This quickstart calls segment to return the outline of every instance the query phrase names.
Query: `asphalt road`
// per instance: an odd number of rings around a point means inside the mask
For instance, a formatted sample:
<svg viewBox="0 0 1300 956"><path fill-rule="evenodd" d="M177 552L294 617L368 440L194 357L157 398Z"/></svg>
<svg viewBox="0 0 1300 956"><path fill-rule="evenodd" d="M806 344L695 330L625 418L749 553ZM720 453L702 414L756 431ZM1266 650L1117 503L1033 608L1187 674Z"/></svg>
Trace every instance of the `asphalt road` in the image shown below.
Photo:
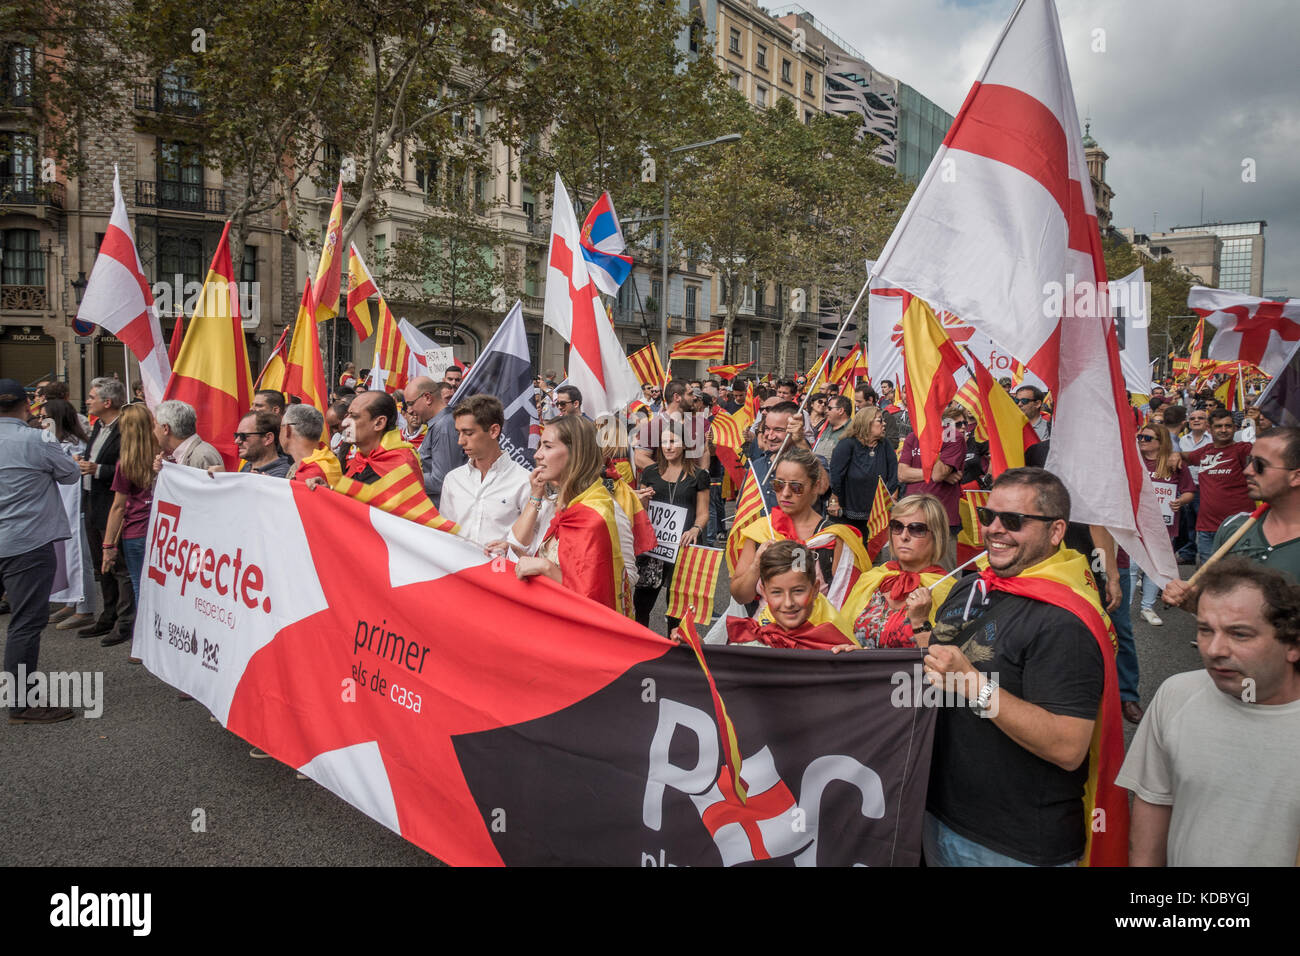
<svg viewBox="0 0 1300 956"><path fill-rule="evenodd" d="M0 724L0 865L131 866L206 865L336 866L359 865L438 865L438 861L311 781L297 779L294 770L271 759L250 759L249 744L211 721L201 703L179 701L176 690L127 660L129 643L109 648L49 627L42 637L40 669L103 672L104 712L96 719L79 717L51 726ZM1170 609L1161 628L1135 620L1144 703L1167 676L1201 666L1194 640L1194 618ZM663 634L662 596L651 625ZM726 578L719 583L718 609L725 608ZM1126 739L1131 739L1133 726L1126 724Z"/></svg>

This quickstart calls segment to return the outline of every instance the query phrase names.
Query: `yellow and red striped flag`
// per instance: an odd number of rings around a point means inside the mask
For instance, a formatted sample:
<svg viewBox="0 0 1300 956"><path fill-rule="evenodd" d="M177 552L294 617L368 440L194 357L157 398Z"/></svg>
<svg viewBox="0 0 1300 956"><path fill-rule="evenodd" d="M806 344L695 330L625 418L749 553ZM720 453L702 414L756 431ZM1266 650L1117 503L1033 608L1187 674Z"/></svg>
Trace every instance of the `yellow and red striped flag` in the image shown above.
<svg viewBox="0 0 1300 956"><path fill-rule="evenodd" d="M716 375L720 378L730 381L738 374L753 365L753 361L741 364L710 366L706 369L710 375Z"/></svg>
<svg viewBox="0 0 1300 956"><path fill-rule="evenodd" d="M860 345L855 345L844 358L835 365L826 383L839 385L842 393L850 388L855 378L859 375L863 364L862 359L862 350Z"/></svg>
<svg viewBox="0 0 1300 956"><path fill-rule="evenodd" d="M290 338L294 327L286 326L272 351L270 356L254 384L255 390L268 389L282 390L285 371L285 361L288 351Z"/></svg>
<svg viewBox="0 0 1300 956"><path fill-rule="evenodd" d="M354 243L349 245L349 276L347 298L347 317L362 341L368 338L374 330L368 303L369 296L380 294L376 283L365 264Z"/></svg>
<svg viewBox="0 0 1300 956"><path fill-rule="evenodd" d="M711 423L711 433L717 455L734 486L738 486L743 482L745 471L740 459L743 442L743 430L732 416L719 406L715 406L716 411Z"/></svg>
<svg viewBox="0 0 1300 956"><path fill-rule="evenodd" d="M719 770L718 787L726 799L734 794L740 804L744 805L747 799L747 785L741 776L742 757L734 725L728 714L704 655L702 642L697 631L693 613L689 610L680 623L679 629L686 644L691 648L705 676L715 708L724 767Z"/></svg>
<svg viewBox="0 0 1300 956"><path fill-rule="evenodd" d="M912 296L902 318L905 383L908 407L919 446L922 473L929 476L939 456L943 441L942 413L956 393L955 371L964 367L964 361L958 349L928 304L918 297Z"/></svg>
<svg viewBox="0 0 1300 956"><path fill-rule="evenodd" d="M1188 368L1189 374L1196 375L1200 367L1204 341L1205 315L1200 315L1189 344Z"/></svg>
<svg viewBox="0 0 1300 956"><path fill-rule="evenodd" d="M669 588L665 614L669 617L684 618L693 606L697 618L706 625L712 620L713 600L717 585L724 553L722 549L691 545L684 545L679 551L675 568Z"/></svg>
<svg viewBox="0 0 1300 956"><path fill-rule="evenodd" d="M252 383L229 247L230 222L227 222L220 239L164 395L164 399L180 399L194 407L197 414L197 433L220 452L228 471L237 471L239 459L232 436L252 403Z"/></svg>
<svg viewBox="0 0 1300 956"><path fill-rule="evenodd" d="M1011 364L1013 388L1018 388L1023 382L1026 370L1025 365L1017 359L1013 358Z"/></svg>
<svg viewBox="0 0 1300 956"><path fill-rule="evenodd" d="M308 276L305 281L303 296L286 360L282 391L298 396L303 402L316 408L323 413L328 407L329 388L325 376L317 326L312 314L312 283Z"/></svg>
<svg viewBox="0 0 1300 956"><path fill-rule="evenodd" d="M661 386L665 383L666 377L656 344L651 344L629 355L628 360L639 382L644 386Z"/></svg>
<svg viewBox="0 0 1300 956"><path fill-rule="evenodd" d="M725 329L718 329L681 340L672 346L669 357L670 363L674 359L709 360L716 361L722 359L725 353Z"/></svg>
<svg viewBox="0 0 1300 956"><path fill-rule="evenodd" d="M743 531L747 526L763 516L765 511L763 496L751 470L747 475L742 486L731 530L728 536L726 546L726 560L729 576L734 574L736 565L743 547Z"/></svg>
<svg viewBox="0 0 1300 956"><path fill-rule="evenodd" d="M818 383L826 380L828 361L828 349L822 351L818 357L810 367L805 374L804 393L816 392Z"/></svg>
<svg viewBox="0 0 1300 956"><path fill-rule="evenodd" d="M968 490L963 492L959 508L963 526L957 538L957 563L961 564L975 557L984 549L982 528L977 518L975 508L985 506L990 492L983 490Z"/></svg>
<svg viewBox="0 0 1300 956"><path fill-rule="evenodd" d="M746 393L741 406L732 416L743 433L751 426L758 416L759 406L752 379L746 386Z"/></svg>
<svg viewBox="0 0 1300 956"><path fill-rule="evenodd" d="M987 441L987 432L984 422L984 414L979 394L979 385L973 374L958 390L953 401L961 405L977 422L975 434L979 441Z"/></svg>
<svg viewBox="0 0 1300 956"><path fill-rule="evenodd" d="M1025 463L1025 450L1039 441L1038 435L1011 396L993 380L992 375L975 356L969 355L975 376L970 381L975 383L975 395L979 411L976 417L983 427L989 443L990 473L995 478L1009 468L1023 467Z"/></svg>
<svg viewBox="0 0 1300 956"><path fill-rule="evenodd" d="M874 562L888 540L890 514L894 501L886 489L883 481L877 479L876 490L868 519L867 534L865 544L867 552L872 562Z"/></svg>
<svg viewBox="0 0 1300 956"><path fill-rule="evenodd" d="M398 429L392 429L381 438L380 448L370 455L366 462L381 476L375 481L368 484L346 475L342 476L333 487L335 491L421 525L453 534L460 533L456 523L442 516L425 491L422 471L413 447L401 439Z"/></svg>
<svg viewBox="0 0 1300 956"><path fill-rule="evenodd" d="M342 171L333 201L314 286L313 313L317 321L324 321L337 316L340 293L340 266L339 257L342 240Z"/></svg>

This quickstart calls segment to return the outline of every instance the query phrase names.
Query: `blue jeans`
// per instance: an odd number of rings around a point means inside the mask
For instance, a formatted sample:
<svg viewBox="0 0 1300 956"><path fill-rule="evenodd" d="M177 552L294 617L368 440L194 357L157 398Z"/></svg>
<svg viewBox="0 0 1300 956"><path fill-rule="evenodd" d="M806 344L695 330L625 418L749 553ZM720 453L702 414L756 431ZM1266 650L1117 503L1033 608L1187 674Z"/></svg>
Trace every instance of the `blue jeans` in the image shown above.
<svg viewBox="0 0 1300 956"><path fill-rule="evenodd" d="M1110 614L1117 638L1116 664L1121 701L1139 701L1139 667L1134 637L1131 612L1132 568L1119 570L1121 589L1120 607Z"/></svg>
<svg viewBox="0 0 1300 956"><path fill-rule="evenodd" d="M713 540L717 535L725 532L725 503L722 498L721 491L721 479L711 482L709 504L709 518L705 536L707 540L702 543L712 546Z"/></svg>
<svg viewBox="0 0 1300 956"><path fill-rule="evenodd" d="M1144 573L1142 586L1141 609L1152 609L1156 600L1159 595L1160 590L1155 580L1148 574Z"/></svg>
<svg viewBox="0 0 1300 956"><path fill-rule="evenodd" d="M137 538L123 538L121 543L122 549L122 556L128 572L136 601L138 604L140 592L140 583L145 551L146 536Z"/></svg>
<svg viewBox="0 0 1300 956"><path fill-rule="evenodd" d="M1197 530L1196 535L1196 541L1198 564L1203 564L1213 553L1213 540L1215 536L1215 532L1206 532Z"/></svg>
<svg viewBox="0 0 1300 956"><path fill-rule="evenodd" d="M945 825L928 811L924 814L923 829L923 846L927 865L935 867L1029 867L1034 865L1000 854L957 833ZM1077 865L1077 860L1059 866L1072 867Z"/></svg>

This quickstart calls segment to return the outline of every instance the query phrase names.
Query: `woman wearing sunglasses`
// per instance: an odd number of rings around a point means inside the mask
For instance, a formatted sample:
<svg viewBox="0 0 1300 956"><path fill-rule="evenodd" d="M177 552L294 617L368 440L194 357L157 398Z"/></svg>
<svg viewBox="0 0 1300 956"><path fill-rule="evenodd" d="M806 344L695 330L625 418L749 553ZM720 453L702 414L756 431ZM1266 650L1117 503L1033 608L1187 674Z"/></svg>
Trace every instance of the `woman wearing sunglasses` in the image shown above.
<svg viewBox="0 0 1300 956"><path fill-rule="evenodd" d="M836 524L816 510L816 501L828 488L828 478L818 459L807 448L787 448L777 462L770 481L778 503L771 513L752 522L741 531L743 544L730 585L731 594L741 605L755 602L759 577L759 559L770 544L783 539L807 544L817 557L821 590L837 609L847 594L853 570L867 571L871 564L859 535L846 525Z"/></svg>
<svg viewBox="0 0 1300 956"><path fill-rule="evenodd" d="M946 574L939 563L947 547L949 532L947 514L941 502L932 495L914 495L903 498L892 509L889 525L892 560L863 574L858 580L841 608L841 628L853 635L858 644L867 649L915 648L928 646L932 611L943 603L955 579L940 580Z"/></svg>
<svg viewBox="0 0 1300 956"><path fill-rule="evenodd" d="M1167 429L1150 423L1139 430L1137 438L1139 450L1151 480L1171 541L1178 534L1180 509L1191 502L1195 494L1195 488L1188 468L1175 458L1175 452ZM1147 574L1143 580L1140 615L1151 625L1160 627L1163 623L1153 608L1159 592L1158 584Z"/></svg>

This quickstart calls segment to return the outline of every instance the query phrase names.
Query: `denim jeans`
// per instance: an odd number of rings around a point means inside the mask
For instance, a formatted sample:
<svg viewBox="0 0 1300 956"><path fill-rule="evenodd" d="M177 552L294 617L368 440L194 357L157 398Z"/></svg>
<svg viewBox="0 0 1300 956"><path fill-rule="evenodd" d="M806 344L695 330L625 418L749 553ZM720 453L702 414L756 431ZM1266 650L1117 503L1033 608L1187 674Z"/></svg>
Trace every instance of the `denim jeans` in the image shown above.
<svg viewBox="0 0 1300 956"><path fill-rule="evenodd" d="M1139 701L1139 667L1133 631L1131 609L1132 575L1136 569L1131 567L1120 570L1121 599L1119 607L1109 614L1117 635L1116 667L1121 701Z"/></svg>
<svg viewBox="0 0 1300 956"><path fill-rule="evenodd" d="M138 605L140 585L145 549L146 537L122 538L122 556L127 568L135 599Z"/></svg>
<svg viewBox="0 0 1300 956"><path fill-rule="evenodd" d="M935 867L1029 867L1033 865L996 852L957 833L942 823L930 813L925 812L923 824L923 846L927 865ZM1066 868L1076 866L1078 860L1058 865Z"/></svg>
<svg viewBox="0 0 1300 956"><path fill-rule="evenodd" d="M712 546L713 541L716 536L726 531L725 518L726 507L721 494L721 480L711 482L709 504L709 518L705 536L707 540L702 543Z"/></svg>
<svg viewBox="0 0 1300 956"><path fill-rule="evenodd" d="M1215 536L1214 532L1198 531L1196 533L1196 540L1198 564L1203 564L1213 553L1213 540Z"/></svg>
<svg viewBox="0 0 1300 956"><path fill-rule="evenodd" d="M1160 589L1154 579L1148 574L1143 573L1141 604L1141 609L1149 609L1153 608L1156 600L1160 593Z"/></svg>

